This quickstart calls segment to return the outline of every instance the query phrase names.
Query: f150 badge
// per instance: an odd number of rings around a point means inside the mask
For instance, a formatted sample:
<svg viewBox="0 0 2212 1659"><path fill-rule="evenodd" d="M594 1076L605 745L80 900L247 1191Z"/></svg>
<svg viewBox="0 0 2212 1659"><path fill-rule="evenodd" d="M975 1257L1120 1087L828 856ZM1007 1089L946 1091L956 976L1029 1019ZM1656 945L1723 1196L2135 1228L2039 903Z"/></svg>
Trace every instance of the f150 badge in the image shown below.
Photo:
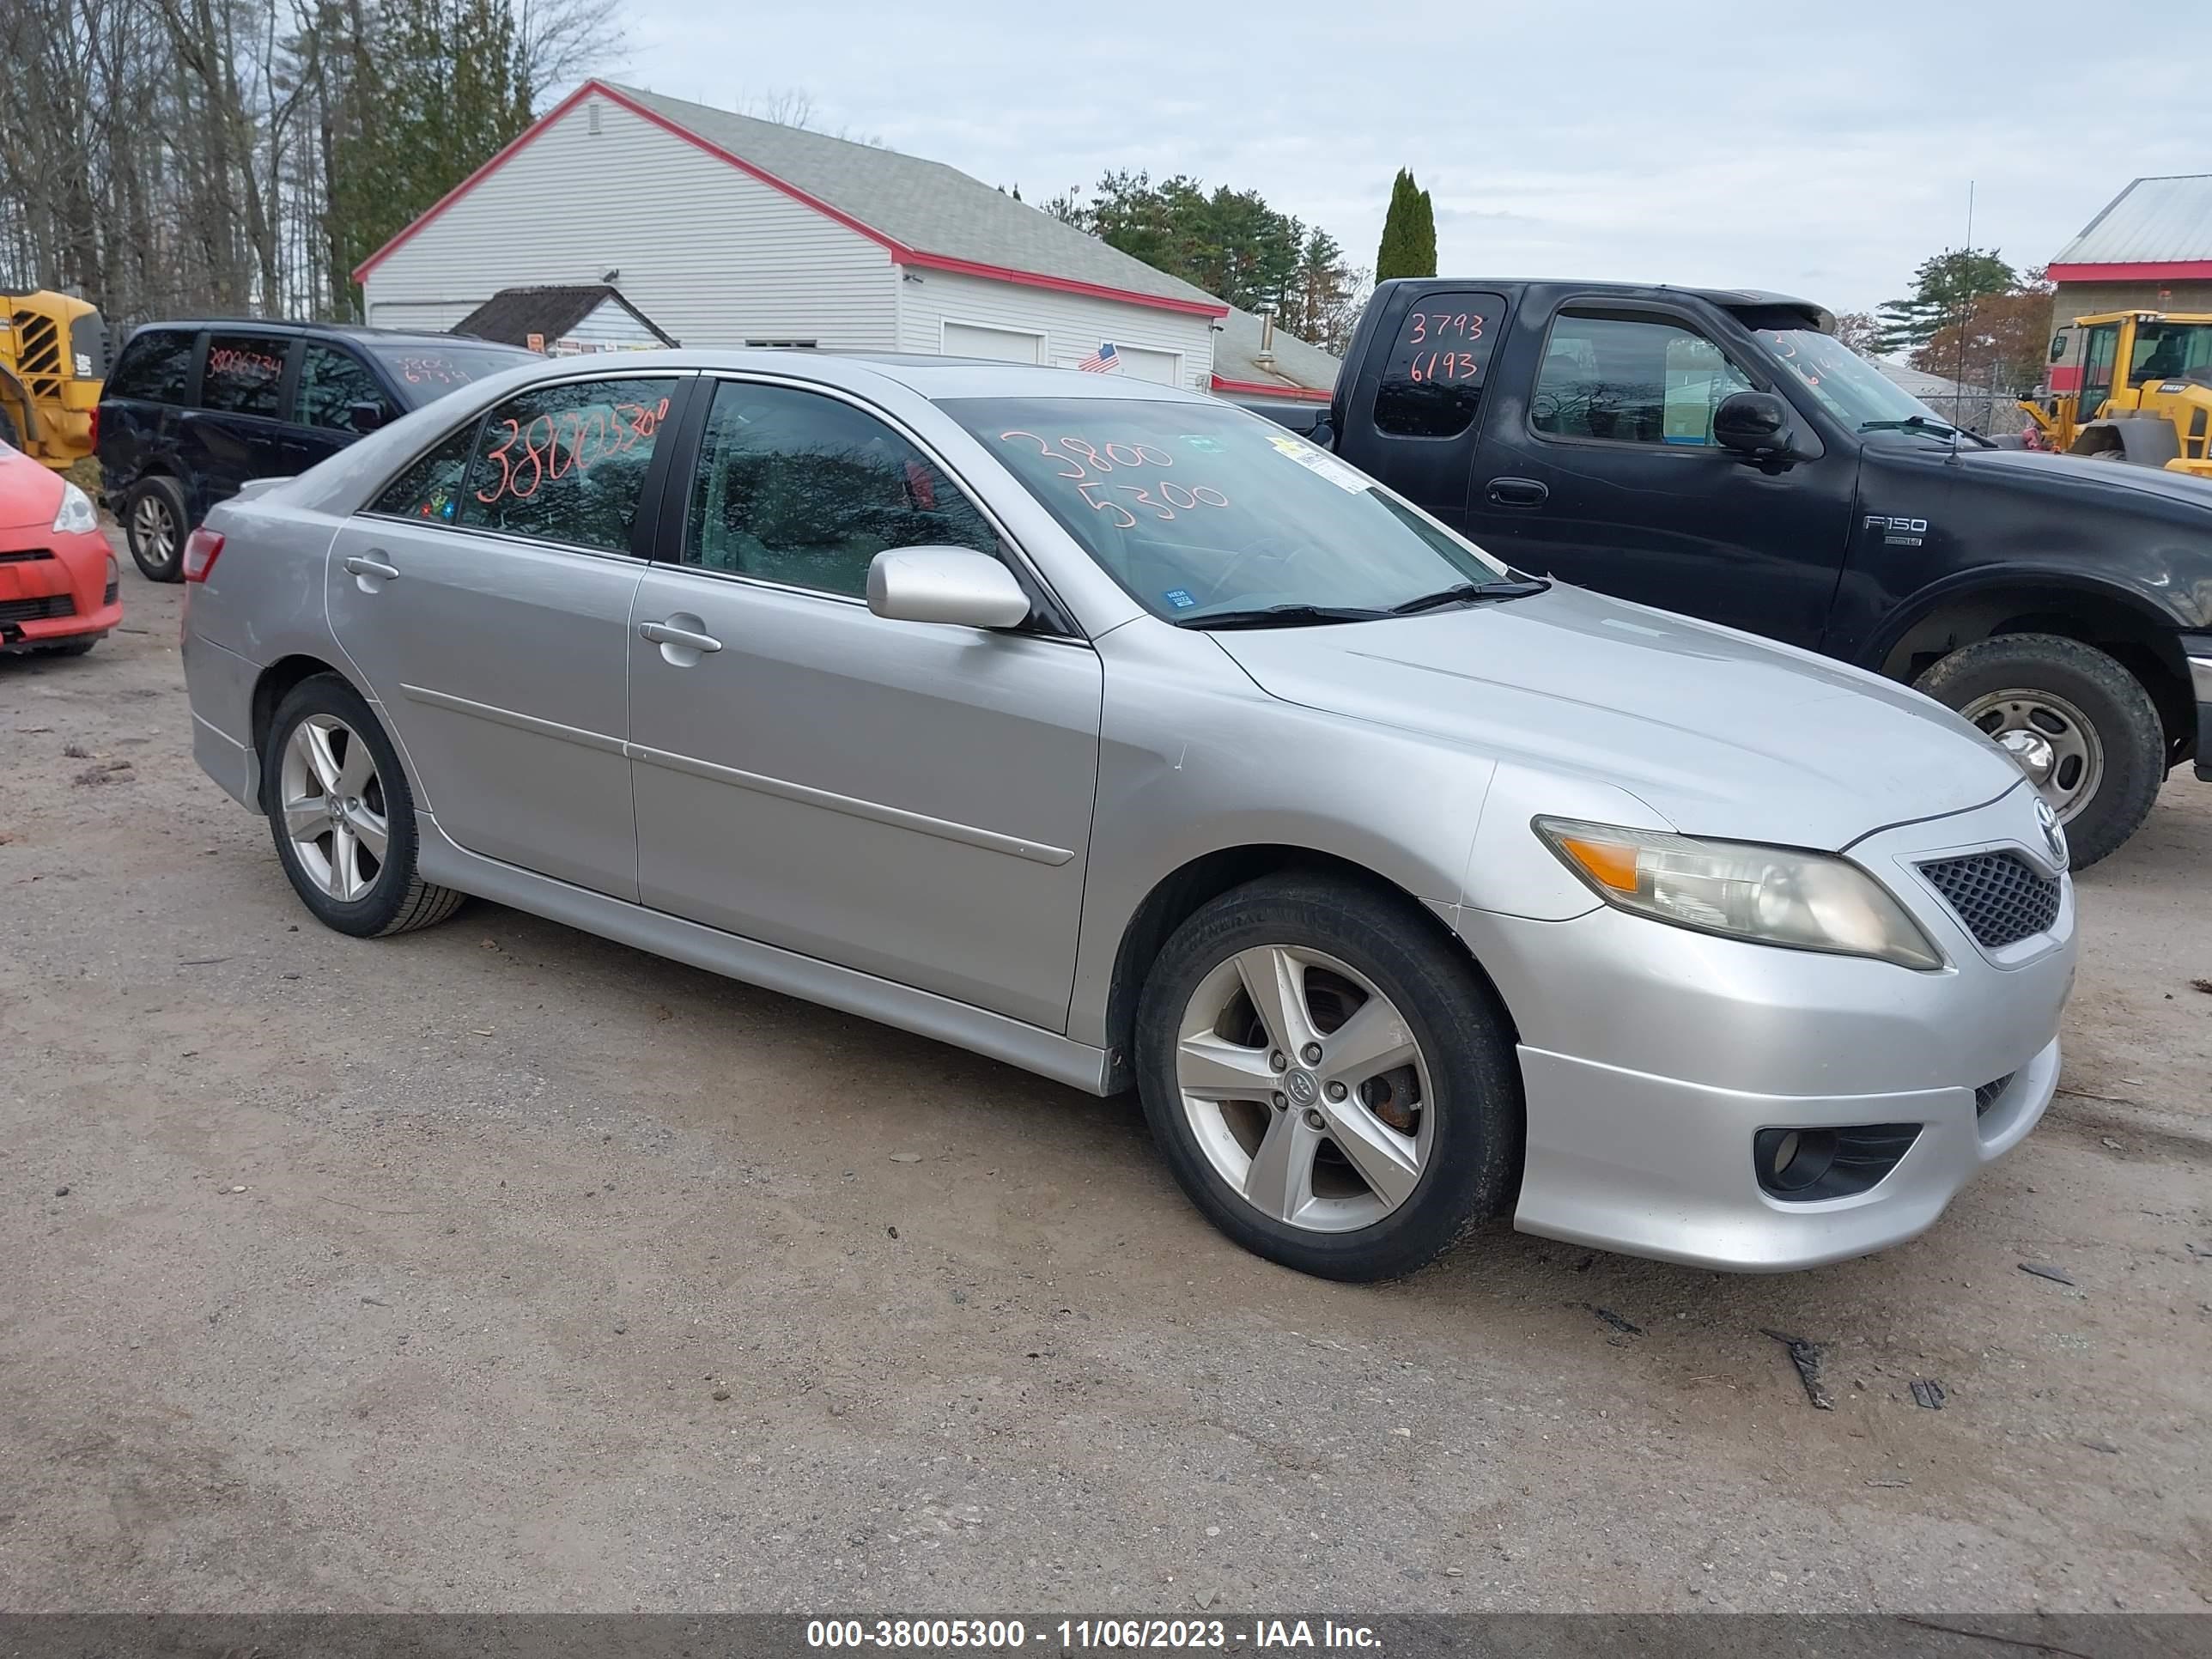
<svg viewBox="0 0 2212 1659"><path fill-rule="evenodd" d="M1869 514L1863 520L1863 527L1881 536L1883 544L1889 545L1918 546L1922 544L1929 530L1929 521L1923 519L1902 516Z"/></svg>

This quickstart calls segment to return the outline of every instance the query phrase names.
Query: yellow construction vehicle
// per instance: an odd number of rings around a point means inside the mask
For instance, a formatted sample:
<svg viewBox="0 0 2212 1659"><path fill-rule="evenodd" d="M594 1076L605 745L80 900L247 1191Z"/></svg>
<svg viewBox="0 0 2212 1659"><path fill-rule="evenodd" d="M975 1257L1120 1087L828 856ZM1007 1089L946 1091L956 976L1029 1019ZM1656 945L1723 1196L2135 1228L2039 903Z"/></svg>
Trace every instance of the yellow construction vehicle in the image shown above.
<svg viewBox="0 0 2212 1659"><path fill-rule="evenodd" d="M0 294L0 440L60 471L94 451L96 411L106 368L106 329L97 308L86 301L49 290Z"/></svg>
<svg viewBox="0 0 2212 1659"><path fill-rule="evenodd" d="M2212 315L2134 311L2080 317L2053 342L2052 362L2070 360L2080 368L2079 390L2020 403L2038 428L2043 447L2057 452L2142 465L2212 478L2208 439L2212 436Z"/></svg>

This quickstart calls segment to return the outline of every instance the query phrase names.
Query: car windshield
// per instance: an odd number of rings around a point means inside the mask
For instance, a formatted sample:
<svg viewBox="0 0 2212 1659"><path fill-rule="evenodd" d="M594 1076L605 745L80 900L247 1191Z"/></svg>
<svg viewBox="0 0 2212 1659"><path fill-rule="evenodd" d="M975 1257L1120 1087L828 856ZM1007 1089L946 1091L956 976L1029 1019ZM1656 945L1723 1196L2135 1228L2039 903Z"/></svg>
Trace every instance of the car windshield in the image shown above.
<svg viewBox="0 0 2212 1659"><path fill-rule="evenodd" d="M1859 430L1879 429L1888 425L1909 427L1925 424L1948 437L1952 426L1925 404L1881 374L1875 367L1830 335L1808 328L1756 330L1757 338L1834 416Z"/></svg>
<svg viewBox="0 0 2212 1659"><path fill-rule="evenodd" d="M1224 404L1129 398L948 399L944 409L990 449L1124 590L1154 615L1186 625L1230 614L1285 610L1284 621L1358 620L1454 587L1498 580L1505 568L1337 458L1264 419Z"/></svg>
<svg viewBox="0 0 2212 1659"><path fill-rule="evenodd" d="M398 380L411 406L419 407L472 381L535 361L535 355L519 349L477 342L457 341L452 343L428 342L370 344L369 351Z"/></svg>

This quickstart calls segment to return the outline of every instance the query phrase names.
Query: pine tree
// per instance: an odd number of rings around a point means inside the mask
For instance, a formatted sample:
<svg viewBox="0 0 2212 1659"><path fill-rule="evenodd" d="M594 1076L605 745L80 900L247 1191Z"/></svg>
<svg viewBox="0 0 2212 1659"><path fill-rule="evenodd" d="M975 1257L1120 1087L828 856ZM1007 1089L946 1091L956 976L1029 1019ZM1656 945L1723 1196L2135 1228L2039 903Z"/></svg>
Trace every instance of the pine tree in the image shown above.
<svg viewBox="0 0 2212 1659"><path fill-rule="evenodd" d="M1432 202L1428 192L1418 188L1409 170L1401 169L1395 178L1377 254L1375 276L1377 282L1397 277L1436 275L1437 255Z"/></svg>
<svg viewBox="0 0 2212 1659"><path fill-rule="evenodd" d="M1875 349L1884 355L1901 355L1923 348L1942 331L1960 325L1974 299L2015 292L2021 284L2016 272L1992 250L1948 250L1923 262L1916 271L1913 294L1884 302L1879 309Z"/></svg>

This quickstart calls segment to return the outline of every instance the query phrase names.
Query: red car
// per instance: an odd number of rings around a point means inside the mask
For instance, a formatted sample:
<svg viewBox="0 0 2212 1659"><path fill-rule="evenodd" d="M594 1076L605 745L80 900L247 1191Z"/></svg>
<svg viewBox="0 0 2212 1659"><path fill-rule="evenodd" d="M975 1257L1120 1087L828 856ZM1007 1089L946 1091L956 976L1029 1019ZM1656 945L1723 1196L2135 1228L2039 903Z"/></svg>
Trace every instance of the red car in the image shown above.
<svg viewBox="0 0 2212 1659"><path fill-rule="evenodd" d="M121 621L118 562L99 527L93 503L86 493L46 466L0 441L0 655L38 652L76 655L87 651Z"/></svg>

